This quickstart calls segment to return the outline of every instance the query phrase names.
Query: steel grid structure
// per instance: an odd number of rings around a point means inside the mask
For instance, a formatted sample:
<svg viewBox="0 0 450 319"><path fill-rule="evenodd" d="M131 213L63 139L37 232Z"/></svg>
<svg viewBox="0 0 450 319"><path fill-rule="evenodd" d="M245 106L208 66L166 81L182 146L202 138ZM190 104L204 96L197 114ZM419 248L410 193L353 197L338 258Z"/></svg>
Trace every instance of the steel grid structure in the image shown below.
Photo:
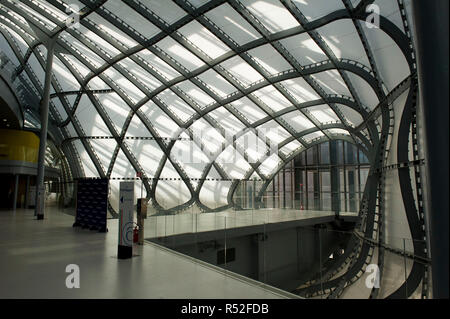
<svg viewBox="0 0 450 319"><path fill-rule="evenodd" d="M372 259L374 248L379 250L378 262L382 269L384 244L383 228L386 167L396 167L412 238L424 240L423 207L418 221L413 191L420 193L417 173L413 190L408 170L388 162L391 147L397 147L398 163L421 163L415 150L413 162L408 160L409 135L416 103L417 85L414 47L404 1L344 0L323 1L259 0L166 1L148 0L101 1L89 0L0 0L0 33L16 66L14 77L30 84L38 99L42 94L42 76L45 69L45 46L39 35L57 38L50 108L50 131L58 135L56 142L66 157L73 177L130 178L140 171L147 198L160 213L176 213L195 205L202 211L219 211L234 206L233 195L240 181L256 178L263 182L255 201L259 203L269 183L285 164L310 147L328 140L341 139L357 144L370 158L371 169L364 193L358 226L339 267L328 270L326 282L314 280L297 292L306 295L326 294L330 297L338 297ZM409 296L421 281L424 273L423 265L415 263L408 282L392 295L397 296L405 290ZM187 145L201 162L184 162L176 154ZM197 135L199 126L212 132L213 146ZM370 5L377 5L381 12L376 26L368 22L373 16ZM394 105L408 91L408 99L396 107L403 110L400 118L395 118ZM416 244L413 253L423 259L427 257L425 247ZM231 151L240 161L223 163ZM245 141L250 138L262 148L256 151ZM170 201L170 191L185 198ZM401 125L394 142L394 123ZM113 194L109 207L113 215L115 200ZM266 134L266 128L276 129L279 134ZM340 277L332 278L345 267L347 271ZM370 297L378 297L378 290L374 289ZM413 144L417 146L417 136L413 135Z"/></svg>

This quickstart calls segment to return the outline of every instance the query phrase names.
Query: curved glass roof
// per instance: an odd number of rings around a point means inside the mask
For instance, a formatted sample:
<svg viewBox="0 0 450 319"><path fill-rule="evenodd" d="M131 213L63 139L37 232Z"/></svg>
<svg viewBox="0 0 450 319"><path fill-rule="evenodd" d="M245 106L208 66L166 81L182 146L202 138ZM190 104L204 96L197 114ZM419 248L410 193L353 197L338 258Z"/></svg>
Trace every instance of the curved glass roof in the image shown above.
<svg viewBox="0 0 450 319"><path fill-rule="evenodd" d="M240 180L256 178L268 182L280 168L297 154L315 144L332 139L344 139L357 144L369 153L378 140L380 110L410 76L412 61L409 44L412 40L406 16L409 2L389 0L366 1L348 0L231 0L227 1L185 0L164 1L152 0L97 1L53 0L0 0L0 48L14 66L15 73L41 97L45 75L46 55L45 38L57 39L54 54L50 110L52 123L60 129L62 148L72 166L75 177L110 177L113 197L117 193L119 180L136 177L136 172L142 172L146 193L156 207L177 210L195 204L204 210L225 208L232 205L232 196Z"/></svg>

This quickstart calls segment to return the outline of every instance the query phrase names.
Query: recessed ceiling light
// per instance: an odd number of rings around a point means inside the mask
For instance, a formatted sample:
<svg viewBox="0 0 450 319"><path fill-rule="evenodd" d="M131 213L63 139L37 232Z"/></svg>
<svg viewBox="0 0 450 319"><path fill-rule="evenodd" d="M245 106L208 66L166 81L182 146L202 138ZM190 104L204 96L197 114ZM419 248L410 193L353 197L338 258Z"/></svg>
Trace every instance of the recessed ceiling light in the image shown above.
<svg viewBox="0 0 450 319"><path fill-rule="evenodd" d="M4 122L8 122L7 121L6 117L5 119L3 119Z"/></svg>

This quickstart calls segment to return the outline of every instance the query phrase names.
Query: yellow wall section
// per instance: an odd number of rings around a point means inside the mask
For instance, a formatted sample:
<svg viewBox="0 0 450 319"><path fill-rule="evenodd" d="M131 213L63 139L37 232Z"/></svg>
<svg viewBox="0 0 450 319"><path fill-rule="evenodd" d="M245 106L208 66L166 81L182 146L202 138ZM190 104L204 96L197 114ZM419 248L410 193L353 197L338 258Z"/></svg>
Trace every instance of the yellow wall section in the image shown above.
<svg viewBox="0 0 450 319"><path fill-rule="evenodd" d="M37 163L38 159L39 145L39 138L32 132L16 130L0 129L0 160L11 160L24 161L28 162Z"/></svg>

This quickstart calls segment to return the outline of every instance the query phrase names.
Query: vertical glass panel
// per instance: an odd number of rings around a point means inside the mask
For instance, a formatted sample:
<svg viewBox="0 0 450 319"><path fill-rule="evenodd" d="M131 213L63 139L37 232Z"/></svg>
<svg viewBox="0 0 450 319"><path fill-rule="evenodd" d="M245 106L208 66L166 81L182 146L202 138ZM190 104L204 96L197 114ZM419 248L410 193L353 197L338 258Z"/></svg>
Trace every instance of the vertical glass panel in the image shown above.
<svg viewBox="0 0 450 319"><path fill-rule="evenodd" d="M325 143L320 144L320 163L323 164L328 164L330 163L329 142L325 142Z"/></svg>

